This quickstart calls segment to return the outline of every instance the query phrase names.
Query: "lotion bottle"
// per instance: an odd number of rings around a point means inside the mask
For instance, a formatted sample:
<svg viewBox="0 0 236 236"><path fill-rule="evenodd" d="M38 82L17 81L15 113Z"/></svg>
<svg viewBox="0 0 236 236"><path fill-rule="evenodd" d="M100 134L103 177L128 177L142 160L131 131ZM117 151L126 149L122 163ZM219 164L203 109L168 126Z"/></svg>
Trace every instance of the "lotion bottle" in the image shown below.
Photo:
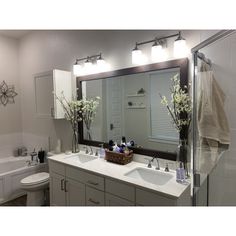
<svg viewBox="0 0 236 236"><path fill-rule="evenodd" d="M176 172L176 181L182 183L184 182L185 178L185 171L183 165L183 164L181 161L179 164L179 167L177 167Z"/></svg>

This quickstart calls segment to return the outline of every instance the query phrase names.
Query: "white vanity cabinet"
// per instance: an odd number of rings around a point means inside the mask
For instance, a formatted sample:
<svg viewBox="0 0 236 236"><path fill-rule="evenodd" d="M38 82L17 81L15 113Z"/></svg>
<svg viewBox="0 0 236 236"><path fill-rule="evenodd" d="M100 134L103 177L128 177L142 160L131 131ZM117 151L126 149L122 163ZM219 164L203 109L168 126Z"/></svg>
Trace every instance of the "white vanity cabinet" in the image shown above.
<svg viewBox="0 0 236 236"><path fill-rule="evenodd" d="M180 197L174 197L157 192L153 190L138 186L116 179L102 176L93 172L81 169L77 167L49 160L50 184L50 205L55 206L128 206L191 206L190 197L190 186L185 189Z"/></svg>
<svg viewBox="0 0 236 236"><path fill-rule="evenodd" d="M64 112L62 107L59 101L54 97L53 90L59 98L62 92L67 100L70 101L72 98L72 87L71 72L67 71L57 70L56 69L51 71L40 73L34 75L35 91L35 99L36 113L37 117L41 118L45 118L62 119L64 118Z"/></svg>
<svg viewBox="0 0 236 236"><path fill-rule="evenodd" d="M83 206L87 205L92 206L92 205L97 206L105 206L104 191L104 178L81 170L77 168L65 165L64 164L52 161L49 160L50 185L50 206Z"/></svg>
<svg viewBox="0 0 236 236"><path fill-rule="evenodd" d="M106 205L109 206L134 206L135 204L135 187L128 184L126 184L120 181L108 178L105 179L106 199Z"/></svg>
<svg viewBox="0 0 236 236"><path fill-rule="evenodd" d="M68 167L63 164L58 163L49 161L50 183L50 205L53 206L84 206L85 204L85 184L70 178L66 175L67 169Z"/></svg>

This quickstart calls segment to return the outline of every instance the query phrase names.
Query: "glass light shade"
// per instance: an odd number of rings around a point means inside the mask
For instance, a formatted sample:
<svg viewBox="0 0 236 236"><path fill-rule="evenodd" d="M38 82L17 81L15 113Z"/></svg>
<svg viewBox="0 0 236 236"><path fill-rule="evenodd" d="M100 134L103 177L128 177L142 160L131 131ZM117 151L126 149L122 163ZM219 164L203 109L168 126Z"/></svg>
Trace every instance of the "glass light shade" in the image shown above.
<svg viewBox="0 0 236 236"><path fill-rule="evenodd" d="M162 45L158 44L160 45L153 45L151 50L152 60L156 62L162 61L166 59L166 56L164 51Z"/></svg>
<svg viewBox="0 0 236 236"><path fill-rule="evenodd" d="M132 52L132 63L135 64L142 64L142 51L138 49L134 49Z"/></svg>
<svg viewBox="0 0 236 236"><path fill-rule="evenodd" d="M105 60L101 58L102 59L98 59L97 62L97 68L98 72L102 72L107 70L107 64Z"/></svg>
<svg viewBox="0 0 236 236"><path fill-rule="evenodd" d="M84 64L84 74L88 75L86 74L92 74L93 72L93 68L94 70L93 65L91 61L86 61Z"/></svg>
<svg viewBox="0 0 236 236"><path fill-rule="evenodd" d="M174 45L174 57L178 58L185 57L187 55L187 51L186 40L184 39L178 39L180 40L175 40Z"/></svg>
<svg viewBox="0 0 236 236"><path fill-rule="evenodd" d="M74 64L73 67L73 72L75 76L77 76L82 75L83 71L83 69L81 65L79 64Z"/></svg>

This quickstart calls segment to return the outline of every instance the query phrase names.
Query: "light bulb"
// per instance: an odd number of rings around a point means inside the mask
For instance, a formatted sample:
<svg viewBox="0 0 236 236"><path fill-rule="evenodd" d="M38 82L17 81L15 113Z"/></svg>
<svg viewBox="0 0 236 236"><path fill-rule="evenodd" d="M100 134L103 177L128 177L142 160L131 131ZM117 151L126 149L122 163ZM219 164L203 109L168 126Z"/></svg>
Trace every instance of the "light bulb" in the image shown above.
<svg viewBox="0 0 236 236"><path fill-rule="evenodd" d="M187 51L186 40L183 38L182 37L180 33L179 34L179 35L177 39L175 40L174 45L174 57L179 58L185 57L187 55Z"/></svg>

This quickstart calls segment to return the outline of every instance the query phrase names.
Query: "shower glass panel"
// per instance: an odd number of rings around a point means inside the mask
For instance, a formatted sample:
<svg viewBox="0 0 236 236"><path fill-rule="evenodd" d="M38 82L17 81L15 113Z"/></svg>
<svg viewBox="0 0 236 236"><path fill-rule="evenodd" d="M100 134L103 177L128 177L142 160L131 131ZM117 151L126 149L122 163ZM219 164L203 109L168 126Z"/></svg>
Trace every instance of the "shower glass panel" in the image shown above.
<svg viewBox="0 0 236 236"><path fill-rule="evenodd" d="M236 34L234 32L211 43L194 52L194 59L194 111L193 130L194 135L193 150L193 173L194 171L193 203L197 206L236 206L236 186L235 182L236 178Z"/></svg>

